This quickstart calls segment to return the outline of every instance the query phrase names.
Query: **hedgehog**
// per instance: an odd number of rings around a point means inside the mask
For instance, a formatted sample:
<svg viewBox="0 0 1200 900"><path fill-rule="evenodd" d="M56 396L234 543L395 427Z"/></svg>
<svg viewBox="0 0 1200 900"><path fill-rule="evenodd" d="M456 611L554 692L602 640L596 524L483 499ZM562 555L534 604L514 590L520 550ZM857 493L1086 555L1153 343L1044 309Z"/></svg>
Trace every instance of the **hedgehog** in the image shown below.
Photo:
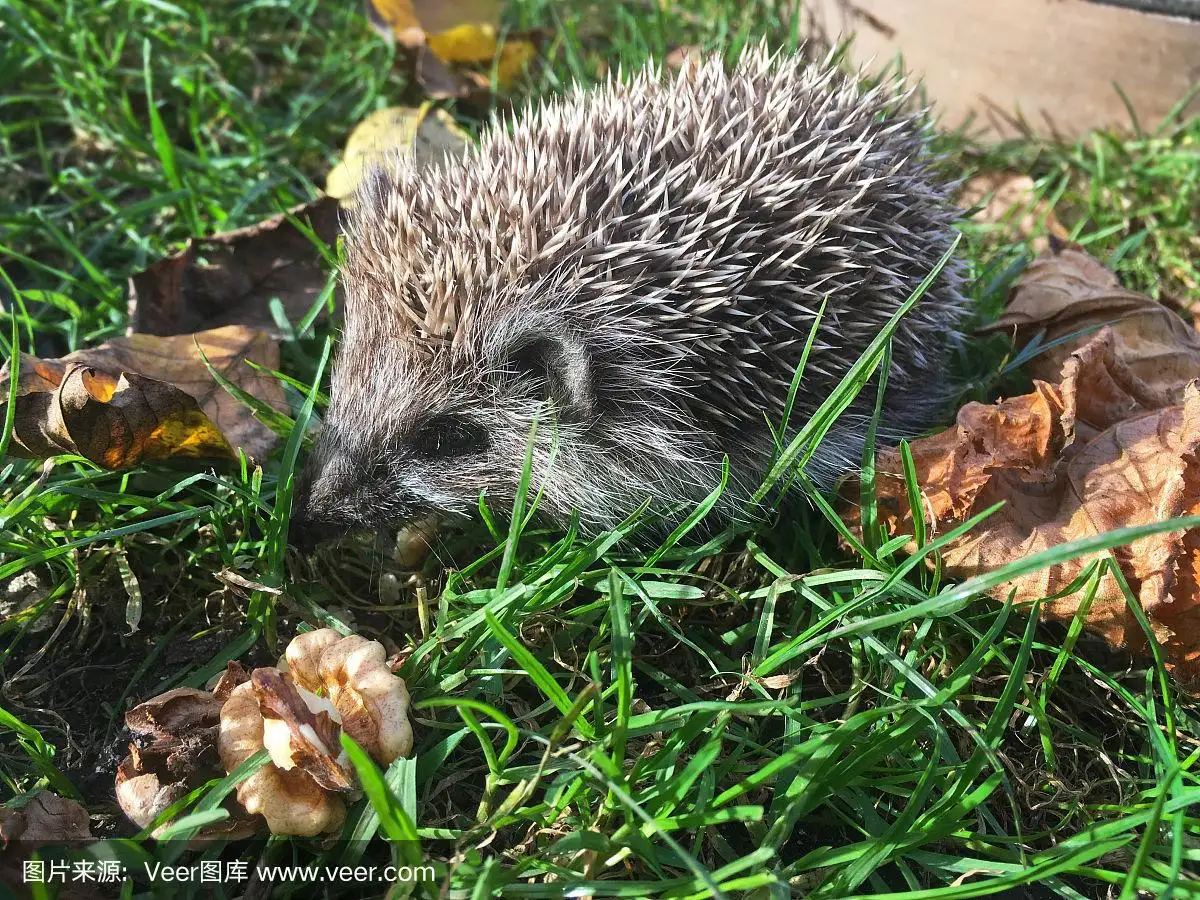
<svg viewBox="0 0 1200 900"><path fill-rule="evenodd" d="M548 524L600 534L634 515L666 524L716 494L706 520L719 525L752 520L778 500L757 490L779 453L940 261L943 270L894 329L878 434L893 439L929 428L947 400L947 365L966 313L961 262L945 260L956 238L956 213L929 142L929 115L897 81L862 89L828 60L818 65L756 45L729 67L716 55L668 76L655 67L545 102L507 127L497 124L473 149L425 170L396 155L367 176L345 218L344 329L333 369L330 405L306 476L298 486L292 533L304 544L357 530L388 531L427 517L471 517L481 501L504 514L528 477L528 498ZM859 461L878 391L864 390L810 455L808 482L826 490ZM798 364L811 340L806 363L794 390Z"/></svg>

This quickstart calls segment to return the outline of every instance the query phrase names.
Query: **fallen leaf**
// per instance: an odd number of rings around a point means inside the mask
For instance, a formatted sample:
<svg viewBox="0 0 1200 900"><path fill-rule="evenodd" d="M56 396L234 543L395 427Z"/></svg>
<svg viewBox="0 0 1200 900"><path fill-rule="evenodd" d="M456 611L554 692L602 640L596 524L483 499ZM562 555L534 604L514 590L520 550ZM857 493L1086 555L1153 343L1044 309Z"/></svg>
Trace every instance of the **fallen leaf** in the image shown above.
<svg viewBox="0 0 1200 900"><path fill-rule="evenodd" d="M429 97L435 99L469 99L490 95L491 81L477 72L457 67L472 66L490 68L494 62L497 84L507 90L537 56L538 33L509 34L503 44L498 41L501 0L366 0L364 6L368 19L380 34L408 49L415 77Z"/></svg>
<svg viewBox="0 0 1200 900"><path fill-rule="evenodd" d="M47 847L79 848L91 840L88 812L77 802L44 790L36 793L14 797L0 807L0 895L13 897L32 896L26 864L35 854ZM95 895L84 886L59 882L52 895L63 900L91 900ZM47 870L51 864L43 863ZM40 856L46 858L44 851Z"/></svg>
<svg viewBox="0 0 1200 900"><path fill-rule="evenodd" d="M1180 402L1184 386L1200 372L1200 334L1175 311L1149 297L1123 288L1113 273L1079 248L1067 247L1035 259L1015 287L1005 312L983 331L1013 331L1017 345L1023 345L1044 329L1046 342L1064 341L1033 358L1028 369L1033 377L1053 381L1070 354L1088 339L1099 326L1111 324L1116 340L1116 355L1140 380L1165 392L1175 402Z"/></svg>
<svg viewBox="0 0 1200 900"><path fill-rule="evenodd" d="M46 603L52 591L35 570L26 570L8 581L0 595L0 621L17 624L28 634L36 634L49 630L58 620L54 602Z"/></svg>
<svg viewBox="0 0 1200 900"><path fill-rule="evenodd" d="M468 137L445 110L432 108L427 104L419 108L392 107L375 111L360 122L348 138L342 160L327 176L326 193L331 197L345 201L351 199L358 187L364 173L393 153L410 154L418 167L441 160L446 155L462 154L468 145Z"/></svg>
<svg viewBox="0 0 1200 900"><path fill-rule="evenodd" d="M510 35L501 47L496 62L496 79L501 88L509 89L518 78L524 75L537 57L538 51L537 43L527 37Z"/></svg>
<svg viewBox="0 0 1200 900"><path fill-rule="evenodd" d="M1191 324L1193 328L1200 328L1200 304L1191 305L1166 292L1159 292L1159 302Z"/></svg>
<svg viewBox="0 0 1200 900"><path fill-rule="evenodd" d="M369 19L379 28L398 33L415 27L429 33L438 33L466 24L489 25L494 29L499 23L502 0L365 0L364 6Z"/></svg>
<svg viewBox="0 0 1200 900"><path fill-rule="evenodd" d="M420 86L424 95L433 100L453 100L485 106L491 101L490 93L460 70L442 61L424 44L424 33L419 31L415 34L416 44L406 43L410 48L410 75L414 83Z"/></svg>
<svg viewBox="0 0 1200 900"><path fill-rule="evenodd" d="M88 813L78 802L47 791L41 791L17 805L0 807L0 849L7 849L12 842L19 842L29 852L44 844L64 845L91 839Z"/></svg>
<svg viewBox="0 0 1200 900"><path fill-rule="evenodd" d="M1003 321L1020 336L1045 328L1050 338L1071 334L1084 324L1091 330L1036 363L1033 392L989 405L973 403L960 409L955 427L912 443L911 448L928 534L944 533L999 502L1005 505L942 551L943 570L949 578L965 579L1072 540L1200 512L1200 335L1148 298L1121 289L1111 273L1081 251L1065 249L1040 257L1016 286ZM1200 690L1200 530L1154 535L1110 551L1181 685ZM1011 595L1019 605L1050 597L1042 608L1045 617L1069 622L1076 614L1083 593L1075 591L1059 597L1100 555L1089 555L1020 577L996 589L998 600ZM1116 578L1106 570L1087 615L1087 624L1114 645L1138 655L1146 651L1145 637ZM895 449L879 452L877 486L880 520L891 535L914 533L901 457ZM856 511L850 509L846 520L856 524ZM1117 324L1093 327L1115 317Z"/></svg>
<svg viewBox="0 0 1200 900"><path fill-rule="evenodd" d="M264 334L238 325L211 331L165 338L137 333L51 361L21 355L11 453L36 458L75 452L105 468L115 469L171 458L233 458L232 446L239 446L254 458L264 458L277 441L275 435L210 375L200 352L224 378L278 410L287 410L281 386L274 378L250 368L248 361L269 369L279 368L279 347ZM10 373L7 363L0 371L0 397L7 398ZM0 403L2 415L7 399Z"/></svg>
<svg viewBox="0 0 1200 900"><path fill-rule="evenodd" d="M981 224L1000 226L1016 238L1032 241L1033 250L1040 253L1048 247L1050 237L1065 241L1067 233L1048 201L1038 197L1034 180L1030 176L1009 172L988 172L973 177L962 186L958 198L959 207L975 210L971 220Z"/></svg>
<svg viewBox="0 0 1200 900"><path fill-rule="evenodd" d="M498 47L496 28L489 24L468 23L457 25L439 33L428 33L426 37L427 46L444 62L462 64L489 62L496 56Z"/></svg>
<svg viewBox="0 0 1200 900"><path fill-rule="evenodd" d="M178 335L236 324L255 328L277 337L282 336L270 310L270 302L277 297L292 325L309 312L329 279L329 268L312 239L292 222L299 221L325 244L334 245L339 231L337 203L325 197L247 227L203 238L193 238L182 252L158 261L129 280L128 334Z"/></svg>

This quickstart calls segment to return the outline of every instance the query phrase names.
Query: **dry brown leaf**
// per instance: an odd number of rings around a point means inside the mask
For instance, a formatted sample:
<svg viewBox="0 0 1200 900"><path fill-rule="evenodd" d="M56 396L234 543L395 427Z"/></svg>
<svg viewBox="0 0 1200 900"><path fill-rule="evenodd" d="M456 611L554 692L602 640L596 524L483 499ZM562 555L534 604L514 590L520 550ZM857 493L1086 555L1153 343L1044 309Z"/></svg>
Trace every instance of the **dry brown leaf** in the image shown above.
<svg viewBox="0 0 1200 900"><path fill-rule="evenodd" d="M411 76L414 82L420 85L423 95L433 100L456 100L483 106L490 100L489 92L457 69L439 59L424 43L424 32L416 31L416 46L402 39L401 42L410 47L411 61Z"/></svg>
<svg viewBox="0 0 1200 900"><path fill-rule="evenodd" d="M46 846L80 848L91 842L88 812L78 802L47 791L15 798L0 808L0 896L12 897L33 896L25 864L37 852ZM61 878L50 894L60 900L96 900L95 884L81 884Z"/></svg>
<svg viewBox="0 0 1200 900"><path fill-rule="evenodd" d="M293 325L309 311L328 281L328 268L317 245L292 220L299 221L326 245L334 245L339 232L337 203L327 196L244 228L190 241L182 253L160 260L129 280L129 334L177 335L235 324L248 326L280 337L268 305L276 297Z"/></svg>
<svg viewBox="0 0 1200 900"><path fill-rule="evenodd" d="M1036 259L1015 287L1006 310L986 331L1013 331L1018 347L1044 329L1047 343L1071 337L1063 343L1036 356L1028 368L1035 379L1055 380L1070 353L1087 341L1096 328L1110 323L1116 339L1116 356L1142 381L1166 392L1176 402L1180 402L1184 386L1200 373L1200 334L1171 309L1149 297L1123 288L1113 273L1080 249L1068 247Z"/></svg>
<svg viewBox="0 0 1200 900"><path fill-rule="evenodd" d="M1165 317L1152 300L1120 289L1111 273L1080 251L1065 250L1039 258L1015 289L1005 323L1020 334L1047 327L1052 337L1095 325L1118 312L1120 321L1074 341L1053 356L1060 366L1054 374L1041 362L1032 393L990 405L972 403L960 410L955 427L911 444L928 530L942 534L1002 500L1004 507L945 549L942 560L947 576L962 580L1063 543L1113 530L1200 512L1200 387L1200 337L1169 311ZM1185 687L1200 688L1200 530L1150 536L1110 552L1146 615L1175 675ZM1115 645L1139 654L1146 650L1144 635L1116 579L1106 572L1088 614L1088 624ZM891 449L878 454L879 516L890 534L912 533L911 512L899 453ZM1097 557L1093 554L1022 577L996 590L998 599L1013 594L1017 603L1028 603L1063 592ZM1075 616L1083 593L1075 592L1043 606L1045 616L1067 622Z"/></svg>
<svg viewBox="0 0 1200 900"><path fill-rule="evenodd" d="M1047 201L1038 197L1034 181L1030 176L1009 172L989 172L972 177L961 188L958 198L958 205L965 209L975 209L971 220L981 224L1002 226L1015 237L1031 241L1034 252L1042 252L1048 247L1050 237L1061 240L1067 239L1067 232Z"/></svg>
<svg viewBox="0 0 1200 900"><path fill-rule="evenodd" d="M424 37L422 32L406 32L399 41L409 47L412 64L412 76L420 85L425 96L433 100L455 99L468 105L487 108L495 102L491 77L494 65L496 86L507 92L529 68L537 57L542 35L538 32L511 34L498 46L493 33L472 36L469 40L458 35ZM476 59L469 59L482 51L486 41L490 41L491 52ZM442 48L440 53L434 47Z"/></svg>
<svg viewBox="0 0 1200 900"><path fill-rule="evenodd" d="M1159 291L1159 302L1174 312L1195 328L1200 328L1200 303L1194 304L1189 304L1164 291ZM1200 246L1200 237L1192 239Z"/></svg>
<svg viewBox="0 0 1200 900"><path fill-rule="evenodd" d="M28 852L44 844L66 845L91 838L88 813L78 802L47 791L41 791L18 806L0 806L0 849L5 849L13 842L20 842Z"/></svg>
<svg viewBox="0 0 1200 900"><path fill-rule="evenodd" d="M231 458L239 446L254 458L264 458L277 441L274 434L210 375L203 357L229 381L278 410L287 410L281 386L274 378L250 368L248 361L270 370L279 368L279 347L264 334L240 325L195 334L170 337L136 334L50 361L23 355L18 381L12 453L37 458L75 452L110 470L172 458ZM8 365L0 369L0 397L8 398Z"/></svg>

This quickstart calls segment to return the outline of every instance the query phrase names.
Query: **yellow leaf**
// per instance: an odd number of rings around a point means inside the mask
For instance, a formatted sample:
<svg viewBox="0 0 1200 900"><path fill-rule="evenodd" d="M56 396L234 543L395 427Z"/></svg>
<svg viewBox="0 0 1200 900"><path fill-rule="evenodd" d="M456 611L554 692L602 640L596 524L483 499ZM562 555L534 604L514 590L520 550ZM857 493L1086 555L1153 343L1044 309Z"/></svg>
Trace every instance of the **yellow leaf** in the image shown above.
<svg viewBox="0 0 1200 900"><path fill-rule="evenodd" d="M397 33L401 32L410 28L420 28L411 0L366 0L365 5L368 18L382 30L386 27Z"/></svg>
<svg viewBox="0 0 1200 900"><path fill-rule="evenodd" d="M485 57L474 57L472 61L491 58L494 52L494 33L499 21L501 6L500 0L365 0L366 15L378 29L398 35L414 29L434 35L454 30L461 26L476 28L490 28L493 34L492 44L493 50L488 52Z"/></svg>
<svg viewBox="0 0 1200 900"><path fill-rule="evenodd" d="M499 23L502 4L502 0L412 0L412 6L416 18L422 28L427 32L434 33L443 32L464 24L488 25L494 29Z"/></svg>
<svg viewBox="0 0 1200 900"><path fill-rule="evenodd" d="M327 176L326 194L344 201L352 196L358 187L364 172L381 161L391 152L411 153L419 165L438 160L448 153L462 153L469 140L444 110L432 108L427 104L419 108L393 107L375 111L359 123L348 138L343 159Z"/></svg>
<svg viewBox="0 0 1200 900"><path fill-rule="evenodd" d="M498 84L503 88L507 88L528 69L530 64L537 54L537 47L529 40L509 40L502 45L496 67L496 76Z"/></svg>
<svg viewBox="0 0 1200 900"><path fill-rule="evenodd" d="M470 23L456 26L442 32L427 35L426 41L429 48L442 60L449 63L472 63L489 62L495 57L497 49L496 27L485 24Z"/></svg>

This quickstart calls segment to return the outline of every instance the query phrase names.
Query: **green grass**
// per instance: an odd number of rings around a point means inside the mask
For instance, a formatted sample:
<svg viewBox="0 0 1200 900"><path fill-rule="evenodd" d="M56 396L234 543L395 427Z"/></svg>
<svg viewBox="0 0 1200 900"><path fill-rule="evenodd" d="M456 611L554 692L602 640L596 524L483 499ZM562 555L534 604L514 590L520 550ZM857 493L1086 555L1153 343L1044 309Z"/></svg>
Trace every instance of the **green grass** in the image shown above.
<svg viewBox="0 0 1200 900"><path fill-rule="evenodd" d="M380 547L360 542L300 559L282 546L299 431L263 471L188 472L162 466L110 474L77 459L0 462L0 584L36 577L36 602L0 621L0 779L15 798L45 786L86 801L96 834L133 838L111 846L130 866L187 859L182 843L137 838L112 799L112 775L125 746L120 717L130 704L178 684L199 685L228 658L268 661L301 624L344 623L401 651L416 706L416 756L381 772L355 754L367 797L347 818L347 845L276 839L200 855L239 853L253 863L389 861L388 837L398 862L430 861L440 880L416 896L830 897L863 896L1186 897L1200 895L1199 726L1195 707L1152 667L1128 667L1100 651L1078 626L1051 628L978 595L988 584L949 585L922 564L936 542L911 559L871 536L855 553L839 549L837 523L821 503L760 534L732 534L703 544L687 533L654 554L623 555L613 534L589 543L526 523L447 538L420 574L404 573ZM370 110L417 97L351 3L79 0L70 4L13 0L0 7L0 250L3 345L53 357L122 332L126 277L194 235L240 227L314 195L352 125ZM1187 298L1196 294L1200 119L1127 140L1104 135L1071 147L1026 142L985 150L947 139L956 173L1009 168L1031 173L1075 236L1137 288ZM692 43L729 52L760 33L783 45L791 35L773 3L512 2L509 24L547 29L546 60L516 103ZM961 251L973 261L982 317L993 314L1026 249L1002 229L969 226ZM995 337L965 365L975 396L1022 389ZM307 385L319 379L326 334L284 344L284 371ZM233 783L228 778L188 801L177 835L205 822ZM238 590L216 576L225 569L272 590ZM187 884L166 890L181 897L213 894L212 885ZM227 883L221 896L252 896L246 883ZM467 127L478 128L478 110L457 110Z"/></svg>

